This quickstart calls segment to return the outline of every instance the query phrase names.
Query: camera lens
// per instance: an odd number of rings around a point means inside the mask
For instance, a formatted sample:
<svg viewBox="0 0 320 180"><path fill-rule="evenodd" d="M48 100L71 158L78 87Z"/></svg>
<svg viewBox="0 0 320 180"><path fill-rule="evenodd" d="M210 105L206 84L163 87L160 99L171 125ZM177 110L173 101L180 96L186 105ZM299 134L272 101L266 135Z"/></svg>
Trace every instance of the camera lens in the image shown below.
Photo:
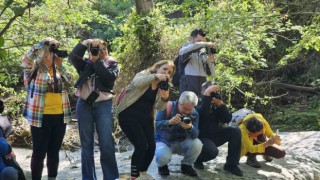
<svg viewBox="0 0 320 180"><path fill-rule="evenodd" d="M190 124L191 122L191 118L187 116L184 116L182 119L182 121L186 124Z"/></svg>
<svg viewBox="0 0 320 180"><path fill-rule="evenodd" d="M90 52L93 56L97 56L99 53L99 48L95 47L96 48L91 48Z"/></svg>
<svg viewBox="0 0 320 180"><path fill-rule="evenodd" d="M169 88L169 82L167 81L161 81L159 84L159 88L163 90L166 90L166 92Z"/></svg>

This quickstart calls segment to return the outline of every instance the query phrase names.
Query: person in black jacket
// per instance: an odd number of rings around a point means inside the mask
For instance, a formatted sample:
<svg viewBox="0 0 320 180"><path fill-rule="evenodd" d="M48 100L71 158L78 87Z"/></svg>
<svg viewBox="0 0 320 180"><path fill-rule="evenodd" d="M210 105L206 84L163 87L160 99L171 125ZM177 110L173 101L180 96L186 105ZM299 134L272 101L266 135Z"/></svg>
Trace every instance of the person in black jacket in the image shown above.
<svg viewBox="0 0 320 180"><path fill-rule="evenodd" d="M206 162L216 158L219 152L217 147L218 147L228 142L228 155L223 169L235 175L240 176L244 175L238 166L240 158L241 140L241 132L239 127L231 126L226 125L231 121L232 115L224 103L219 92L220 90L219 86L210 84L212 82L207 82L202 85L202 101L198 108L200 118L199 123L199 138L203 144L202 150L195 163L194 162L194 167L198 169L204 169L203 162Z"/></svg>
<svg viewBox="0 0 320 180"><path fill-rule="evenodd" d="M113 129L113 109L112 102L113 94L112 90L115 81L119 73L118 61L108 54L107 45L103 40L97 39L88 39L77 44L70 54L69 59L78 72L79 77L75 84L77 90L76 95L79 96L76 107L81 145L82 179L87 180L97 180L93 155L94 151L94 137L95 127L98 135L100 151L100 161L104 180L112 180L120 178L116 162L114 140L112 135ZM84 54L88 50L89 54L89 58L83 59Z"/></svg>

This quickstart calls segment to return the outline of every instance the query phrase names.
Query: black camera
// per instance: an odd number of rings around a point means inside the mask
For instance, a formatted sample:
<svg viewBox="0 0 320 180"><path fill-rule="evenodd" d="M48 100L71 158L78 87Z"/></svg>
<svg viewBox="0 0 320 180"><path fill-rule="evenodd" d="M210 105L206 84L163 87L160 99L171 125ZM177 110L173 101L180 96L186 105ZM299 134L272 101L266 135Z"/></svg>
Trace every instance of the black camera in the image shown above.
<svg viewBox="0 0 320 180"><path fill-rule="evenodd" d="M90 49L90 51L91 55L96 56L98 55L100 50L99 46L97 47L93 47L91 44Z"/></svg>
<svg viewBox="0 0 320 180"><path fill-rule="evenodd" d="M51 52L52 52L57 55L57 56L61 58L65 58L68 57L68 52L65 50L59 50L54 44L52 45L51 45L49 49L50 51Z"/></svg>
<svg viewBox="0 0 320 180"><path fill-rule="evenodd" d="M169 82L167 81L161 81L158 85L159 88L166 91L169 89Z"/></svg>
<svg viewBox="0 0 320 180"><path fill-rule="evenodd" d="M212 47L213 48L207 48L207 54L217 54L218 52L218 50L217 49Z"/></svg>
<svg viewBox="0 0 320 180"><path fill-rule="evenodd" d="M216 92L217 93L211 93L211 98L215 98L221 100L222 100L222 97L220 93Z"/></svg>
<svg viewBox="0 0 320 180"><path fill-rule="evenodd" d="M181 121L185 123L185 124L189 124L193 121L194 121L195 118L192 116L182 116L181 119Z"/></svg>

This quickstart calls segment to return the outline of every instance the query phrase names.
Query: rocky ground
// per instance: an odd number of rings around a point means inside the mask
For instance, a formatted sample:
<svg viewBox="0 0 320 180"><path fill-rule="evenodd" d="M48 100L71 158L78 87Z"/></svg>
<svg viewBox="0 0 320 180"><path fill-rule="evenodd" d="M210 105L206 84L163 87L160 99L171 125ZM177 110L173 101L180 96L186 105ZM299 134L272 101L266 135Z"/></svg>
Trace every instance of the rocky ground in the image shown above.
<svg viewBox="0 0 320 180"><path fill-rule="evenodd" d="M285 158L266 163L259 155L258 159L262 164L262 168L256 169L245 165L246 157L241 158L240 167L244 173L244 177L238 177L228 173L223 170L227 149L226 145L219 148L220 152L217 158L205 164L205 170L197 170L199 176L194 178L183 175L179 173L181 156L175 155L172 161L169 165L171 176L163 177L157 174L157 168L155 162L153 161L148 171L148 173L158 180L164 179L169 180L188 180L193 179L210 180L215 179L219 180L240 179L256 180L259 179L263 180L265 179L276 180L280 179L287 180L320 180L320 132L311 131L309 132L284 132L280 133L282 140L282 145L286 150L287 154ZM80 152L60 151L60 162L58 178L60 180L76 180L81 179L81 159ZM130 158L132 151L121 153L116 153L121 180L129 179L130 167ZM30 179L30 165L31 150L28 149L14 148L18 161L24 170L28 179ZM95 156L98 179L103 179L99 160L99 152L97 147ZM47 179L45 168L43 174L43 179Z"/></svg>

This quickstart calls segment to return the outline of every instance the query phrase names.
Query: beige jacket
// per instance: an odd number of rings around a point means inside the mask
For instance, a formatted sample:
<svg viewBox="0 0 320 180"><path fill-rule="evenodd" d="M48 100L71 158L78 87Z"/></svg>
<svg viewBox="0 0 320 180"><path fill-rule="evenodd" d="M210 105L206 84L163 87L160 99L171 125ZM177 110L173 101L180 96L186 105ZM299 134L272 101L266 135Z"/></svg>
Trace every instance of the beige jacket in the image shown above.
<svg viewBox="0 0 320 180"><path fill-rule="evenodd" d="M119 113L120 113L127 108L137 101L147 90L150 86L153 80L157 79L156 78L155 74L151 74L148 70L144 70L135 75L135 76L131 83L126 87L126 93L117 107L117 109L116 114L118 118ZM156 100L154 106L154 110L153 114L155 115L155 111L156 109L160 110L164 110L165 109L167 105L167 101L163 101L158 91L156 98Z"/></svg>

